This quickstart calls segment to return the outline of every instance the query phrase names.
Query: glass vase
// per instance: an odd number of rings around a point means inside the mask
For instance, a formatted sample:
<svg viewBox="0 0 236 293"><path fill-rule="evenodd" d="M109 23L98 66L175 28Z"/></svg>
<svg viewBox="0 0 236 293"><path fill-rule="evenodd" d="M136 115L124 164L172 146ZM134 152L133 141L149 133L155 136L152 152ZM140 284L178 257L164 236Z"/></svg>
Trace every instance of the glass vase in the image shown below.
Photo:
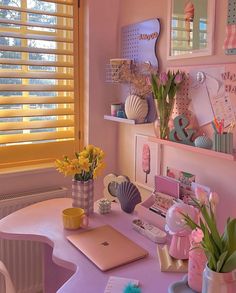
<svg viewBox="0 0 236 293"><path fill-rule="evenodd" d="M72 179L72 206L75 207L79 207L84 209L86 215L91 215L94 211L94 183L93 179L91 179L87 181L80 181Z"/></svg>
<svg viewBox="0 0 236 293"><path fill-rule="evenodd" d="M161 139L169 139L169 127L168 125L173 111L174 103L174 99L168 102L165 100L167 100L166 97L161 97L157 103L157 111L159 118L159 125L160 129L159 134Z"/></svg>

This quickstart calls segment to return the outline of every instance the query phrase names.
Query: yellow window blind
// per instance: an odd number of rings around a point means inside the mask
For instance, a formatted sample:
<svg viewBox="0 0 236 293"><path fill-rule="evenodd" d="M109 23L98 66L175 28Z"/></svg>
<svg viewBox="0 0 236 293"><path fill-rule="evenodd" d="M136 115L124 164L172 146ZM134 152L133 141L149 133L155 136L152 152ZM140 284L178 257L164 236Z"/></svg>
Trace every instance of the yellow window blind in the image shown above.
<svg viewBox="0 0 236 293"><path fill-rule="evenodd" d="M75 98L78 98L78 57L78 0L0 0L0 167L25 164L36 162L45 162L52 161L64 154L74 153L75 145Z"/></svg>

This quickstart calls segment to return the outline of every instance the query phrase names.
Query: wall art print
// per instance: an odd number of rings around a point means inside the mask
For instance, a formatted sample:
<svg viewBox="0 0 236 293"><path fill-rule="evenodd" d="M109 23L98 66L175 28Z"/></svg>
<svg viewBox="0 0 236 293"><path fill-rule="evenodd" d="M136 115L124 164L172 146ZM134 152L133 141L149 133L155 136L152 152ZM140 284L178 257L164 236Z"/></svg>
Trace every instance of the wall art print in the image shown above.
<svg viewBox="0 0 236 293"><path fill-rule="evenodd" d="M149 141L147 136L137 134L135 137L135 182L136 184L149 190L154 190L154 175L160 175L160 145L156 143Z"/></svg>

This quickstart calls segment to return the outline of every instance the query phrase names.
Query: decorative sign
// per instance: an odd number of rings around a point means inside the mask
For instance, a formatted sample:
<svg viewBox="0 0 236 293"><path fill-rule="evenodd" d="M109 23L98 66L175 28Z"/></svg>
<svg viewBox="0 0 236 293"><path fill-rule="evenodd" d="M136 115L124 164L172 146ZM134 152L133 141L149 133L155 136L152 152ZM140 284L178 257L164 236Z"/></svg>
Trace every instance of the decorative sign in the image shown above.
<svg viewBox="0 0 236 293"><path fill-rule="evenodd" d="M221 75L223 80L225 81L225 91L228 93L235 94L236 96L236 73L228 72L226 72ZM232 82L235 82L235 84L232 84Z"/></svg>
<svg viewBox="0 0 236 293"><path fill-rule="evenodd" d="M193 129L186 129L186 128L189 124L189 122L187 118L183 115L178 115L180 116L175 117L173 121L174 125L174 129L171 130L170 135L170 140L179 143L181 143L194 146L192 139L195 132Z"/></svg>
<svg viewBox="0 0 236 293"><path fill-rule="evenodd" d="M158 67L158 63L156 51L157 51L157 42L160 32L160 22L158 18L149 20L122 27L122 38L121 42L122 42L121 50L122 58L125 58L133 60L136 62L150 62L152 66Z"/></svg>

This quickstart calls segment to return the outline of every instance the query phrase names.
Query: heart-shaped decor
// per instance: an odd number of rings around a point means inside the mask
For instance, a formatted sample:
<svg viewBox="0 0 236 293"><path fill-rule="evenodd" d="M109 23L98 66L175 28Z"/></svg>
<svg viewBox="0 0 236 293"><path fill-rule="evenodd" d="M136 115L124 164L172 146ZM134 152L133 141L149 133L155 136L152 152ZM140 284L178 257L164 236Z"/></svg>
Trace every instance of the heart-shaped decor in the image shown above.
<svg viewBox="0 0 236 293"><path fill-rule="evenodd" d="M120 175L118 176L112 173L104 177L103 184L104 182L104 189L103 193L105 198L111 201L118 201L117 197L118 193L119 184L123 182L129 182L129 178L126 176Z"/></svg>
<svg viewBox="0 0 236 293"><path fill-rule="evenodd" d="M108 190L111 195L115 197L117 197L118 193L119 185L120 184L114 181L113 181L109 183L108 186Z"/></svg>

